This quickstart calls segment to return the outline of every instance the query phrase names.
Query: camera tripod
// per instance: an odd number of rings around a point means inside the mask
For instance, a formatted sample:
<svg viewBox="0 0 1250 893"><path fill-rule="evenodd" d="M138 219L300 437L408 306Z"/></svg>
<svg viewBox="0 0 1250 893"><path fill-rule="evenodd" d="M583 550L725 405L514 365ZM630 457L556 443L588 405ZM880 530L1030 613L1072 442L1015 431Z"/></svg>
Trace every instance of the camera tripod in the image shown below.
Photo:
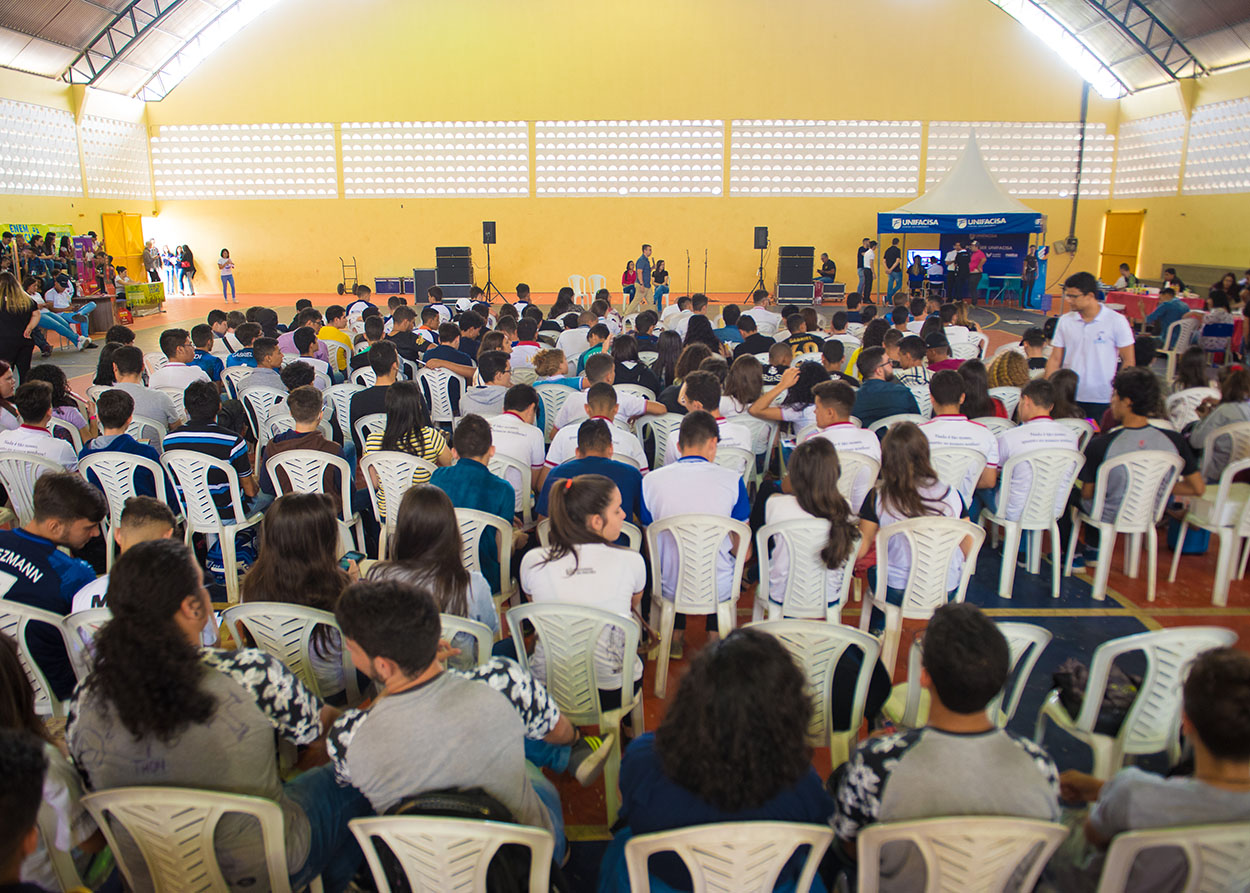
<svg viewBox="0 0 1250 893"><path fill-rule="evenodd" d="M490 247L490 242L485 243L487 259L487 280L483 288L483 296L488 305L492 300L492 292L496 295L506 304L513 303L508 300L492 281L491 270Z"/></svg>

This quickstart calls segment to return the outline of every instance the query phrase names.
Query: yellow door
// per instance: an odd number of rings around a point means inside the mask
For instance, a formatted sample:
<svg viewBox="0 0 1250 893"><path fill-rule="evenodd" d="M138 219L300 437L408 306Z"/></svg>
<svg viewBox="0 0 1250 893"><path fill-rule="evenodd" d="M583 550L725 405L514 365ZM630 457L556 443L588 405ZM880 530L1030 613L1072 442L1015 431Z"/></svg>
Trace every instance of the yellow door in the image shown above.
<svg viewBox="0 0 1250 893"><path fill-rule="evenodd" d="M1100 279L1108 285L1113 285L1120 275L1119 268L1120 264L1127 263L1134 276L1139 275L1137 269L1137 260L1145 214L1145 210L1139 211L1107 211L1105 217L1102 248L1100 262Z"/></svg>
<svg viewBox="0 0 1250 893"><path fill-rule="evenodd" d="M114 266L125 266L129 277L137 282L147 281L147 274L142 265L142 255L144 247L142 228L142 218L140 214L106 213L102 215L102 235L106 251L113 257Z"/></svg>

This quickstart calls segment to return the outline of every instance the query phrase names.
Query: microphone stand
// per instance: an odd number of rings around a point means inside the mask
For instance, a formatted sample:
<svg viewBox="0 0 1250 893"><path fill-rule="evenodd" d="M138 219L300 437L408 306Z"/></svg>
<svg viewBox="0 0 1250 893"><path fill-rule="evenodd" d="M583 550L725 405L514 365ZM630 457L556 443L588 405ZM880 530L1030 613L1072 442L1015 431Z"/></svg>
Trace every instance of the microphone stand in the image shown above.
<svg viewBox="0 0 1250 893"><path fill-rule="evenodd" d="M686 294L690 294L690 278L691 262L688 248L686 249L687 261L687 283Z"/></svg>
<svg viewBox="0 0 1250 893"><path fill-rule="evenodd" d="M705 248L705 261L703 283L703 292L706 296L707 288L707 280L708 258L708 249Z"/></svg>

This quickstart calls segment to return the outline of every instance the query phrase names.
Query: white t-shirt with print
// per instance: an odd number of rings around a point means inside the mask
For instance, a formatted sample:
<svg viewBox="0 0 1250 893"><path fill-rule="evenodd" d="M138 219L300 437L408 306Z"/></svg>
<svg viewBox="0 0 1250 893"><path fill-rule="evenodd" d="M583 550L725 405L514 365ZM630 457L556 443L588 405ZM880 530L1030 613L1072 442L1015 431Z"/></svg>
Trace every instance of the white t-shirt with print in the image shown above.
<svg viewBox="0 0 1250 893"><path fill-rule="evenodd" d="M957 490L939 482L919 489L920 494L934 516L958 519L965 514L965 509ZM904 589L911 570L911 546L903 536L895 536L889 540L887 562L887 586L896 589ZM889 526L909 519L896 512L888 503L884 504L879 491L866 500L861 512L861 518L877 523L880 530L885 531ZM949 566L947 577L947 591L953 590L958 587L962 574L964 559L962 551L956 547Z"/></svg>
<svg viewBox="0 0 1250 893"><path fill-rule="evenodd" d="M578 424L586 419L587 390L582 390L567 396L554 420L554 426L558 429L574 424ZM646 399L640 395L621 389L615 389L617 399L618 409L615 419L618 423L628 425L633 419L646 413Z"/></svg>
<svg viewBox="0 0 1250 893"><path fill-rule="evenodd" d="M769 560L770 567L769 580L769 600L779 605L783 603L785 588L790 573L788 547L783 537L776 537L774 541L774 548ZM792 520L818 520L801 508L796 497L790 494L776 493L768 498L765 508L765 524L769 525ZM842 569L825 570L825 585L826 603L833 606L839 599L843 575Z"/></svg>
<svg viewBox="0 0 1250 893"><path fill-rule="evenodd" d="M782 320L781 315L768 310L762 306L754 306L742 314L753 318L757 325L758 331L765 336L772 336L777 332Z"/></svg>
<svg viewBox="0 0 1250 893"><path fill-rule="evenodd" d="M601 609L625 618L632 618L632 601L634 594L643 590L646 584L646 565L640 554L630 549L602 543L577 545L576 552L546 563L547 549L532 549L522 560L520 570L521 586L535 604L567 604ZM609 689L620 687L623 658L624 635L620 630L609 629L601 636L596 649L596 667L600 686ZM541 637L529 662L535 677L545 682L545 660ZM634 663L634 681L641 679L643 668L640 660Z"/></svg>
<svg viewBox="0 0 1250 893"><path fill-rule="evenodd" d="M999 464L998 441L989 428L962 415L942 415L921 423L919 427L928 440L931 448L958 447L973 449L985 456L987 467L997 468ZM966 505L970 504L979 476L970 471L958 489Z"/></svg>
<svg viewBox="0 0 1250 893"><path fill-rule="evenodd" d="M510 411L487 419L492 431L492 441L497 454L509 457L529 466L532 470L542 468L545 461L546 446L542 430L526 422L517 414ZM507 469L504 476L517 492L515 511L520 512L522 507L522 492L532 484L530 479L522 481L515 469Z"/></svg>
<svg viewBox="0 0 1250 893"><path fill-rule="evenodd" d="M849 452L859 453L870 457L880 464L881 460L881 450L880 441L874 433L857 427L849 421L835 424L823 429L816 429L805 438L821 437L833 443L838 453ZM875 484L876 478L863 469L852 486L851 509L857 513L869 492Z"/></svg>
<svg viewBox="0 0 1250 893"><path fill-rule="evenodd" d="M1075 431L1055 421L1048 416L1042 416L1001 432L997 439L1001 464L1005 465L1010 458L1035 450L1044 449L1078 449L1079 437ZM1032 471L1025 462L1014 470L1010 489L1005 506L1000 493L998 511L1001 515L1005 507L1007 520L1019 520L1032 482ZM1057 513L1062 511L1067 501L1068 491L1055 493L1055 508Z"/></svg>

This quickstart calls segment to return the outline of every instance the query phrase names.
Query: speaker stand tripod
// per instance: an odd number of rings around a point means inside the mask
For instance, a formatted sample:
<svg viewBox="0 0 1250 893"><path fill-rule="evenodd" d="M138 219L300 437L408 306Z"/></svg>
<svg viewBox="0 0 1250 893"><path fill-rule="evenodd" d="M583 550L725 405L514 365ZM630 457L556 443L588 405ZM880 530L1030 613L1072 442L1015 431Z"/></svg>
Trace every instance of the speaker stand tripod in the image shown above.
<svg viewBox="0 0 1250 893"><path fill-rule="evenodd" d="M768 291L763 279L764 271L765 249L760 249L760 261L758 271L757 279L755 283L747 293L747 299L751 299L755 291L760 290Z"/></svg>
<svg viewBox="0 0 1250 893"><path fill-rule="evenodd" d="M495 285L492 280L491 274L490 243L485 243L487 259L487 272L488 276L487 281L483 288L483 296L488 305L492 300L492 293L497 296L506 304L512 304Z"/></svg>

